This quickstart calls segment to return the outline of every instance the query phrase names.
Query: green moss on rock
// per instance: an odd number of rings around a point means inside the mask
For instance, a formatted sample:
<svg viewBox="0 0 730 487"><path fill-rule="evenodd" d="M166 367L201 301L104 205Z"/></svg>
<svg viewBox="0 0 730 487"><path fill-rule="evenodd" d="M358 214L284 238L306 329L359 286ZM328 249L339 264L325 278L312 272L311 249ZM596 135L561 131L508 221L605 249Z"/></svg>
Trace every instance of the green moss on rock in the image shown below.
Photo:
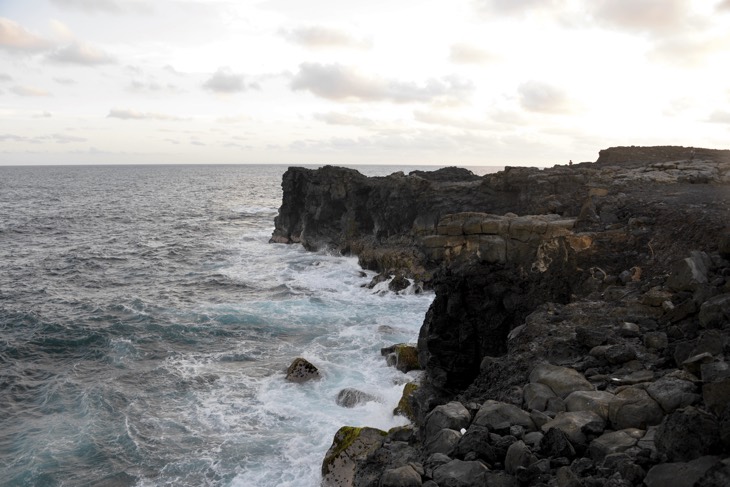
<svg viewBox="0 0 730 487"><path fill-rule="evenodd" d="M397 406L393 411L394 415L400 415L404 416L410 420L415 422L415 413L411 404L411 397L419 387L418 384L412 382L405 385L403 391L402 396Z"/></svg>

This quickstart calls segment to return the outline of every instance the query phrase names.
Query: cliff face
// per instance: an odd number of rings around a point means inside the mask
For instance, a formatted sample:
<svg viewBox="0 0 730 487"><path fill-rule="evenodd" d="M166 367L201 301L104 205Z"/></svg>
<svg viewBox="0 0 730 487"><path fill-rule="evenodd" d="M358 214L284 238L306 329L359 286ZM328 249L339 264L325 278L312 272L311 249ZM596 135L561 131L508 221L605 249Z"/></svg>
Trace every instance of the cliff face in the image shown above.
<svg viewBox="0 0 730 487"><path fill-rule="evenodd" d="M401 273L424 280L436 291L418 338L418 356L427 378L411 400L419 427L426 425L434 407L457 397L465 405L499 400L542 413L540 421L549 421L565 410L564 397L534 402L540 379L533 369L540 363L568 366L567 376L582 375L579 382L617 403L612 429L641 428L657 424L676 407L660 406L663 375L684 382L686 405L698 405L699 391L692 383L700 372L698 360L730 372L730 261L730 151L673 147L619 147L601 151L598 161L548 169L514 168L479 178L462 170L449 169L428 173L396 174L383 178L366 178L355 171L329 167L314 171L292 167L284 176L284 197L272 242L301 242L308 248L328 247L359 255L362 265L387 274ZM719 390L730 390L730 374L708 375L708 393L699 406L714 410L716 424L725 424L730 432L730 410L721 413ZM641 388L624 393L621 388L640 383L653 390L654 397L636 410L656 412L651 418L628 419L620 412L626 393L635 398L646 395ZM499 444L488 454L470 449L466 434L463 448L455 444L443 451L456 460L478 457L491 466L504 467L493 455ZM570 439L577 451L585 451L591 436L582 434ZM378 468L400 467L393 458L366 473L377 486ZM424 456L439 437L421 432ZM470 429L484 427L477 414ZM461 443L455 432L443 434ZM649 467L663 459L652 457Z"/></svg>

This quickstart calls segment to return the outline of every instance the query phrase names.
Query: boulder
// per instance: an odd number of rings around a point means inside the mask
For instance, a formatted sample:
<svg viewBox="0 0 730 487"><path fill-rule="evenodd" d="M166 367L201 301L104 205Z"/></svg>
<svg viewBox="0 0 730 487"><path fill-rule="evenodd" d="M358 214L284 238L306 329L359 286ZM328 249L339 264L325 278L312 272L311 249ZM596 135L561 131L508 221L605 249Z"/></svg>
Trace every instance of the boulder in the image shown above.
<svg viewBox="0 0 730 487"><path fill-rule="evenodd" d="M656 332L647 332L644 336L643 341L646 348L650 350L654 350L658 351L666 349L668 345L668 338L665 332L654 331Z"/></svg>
<svg viewBox="0 0 730 487"><path fill-rule="evenodd" d="M438 432L444 429L450 429L459 431L463 428L468 428L471 421L471 414L460 402L451 402L446 404L438 406L431 411L426 417L425 422L425 431L426 437L430 437L434 435Z"/></svg>
<svg viewBox="0 0 730 487"><path fill-rule="evenodd" d="M730 402L730 379L726 379L702 385L702 394L705 405L709 410L718 415L722 414L725 408Z"/></svg>
<svg viewBox="0 0 730 487"><path fill-rule="evenodd" d="M321 378L321 375L318 369L312 364L304 358L296 358L287 369L286 378L289 382L301 383Z"/></svg>
<svg viewBox="0 0 730 487"><path fill-rule="evenodd" d="M339 429L335 435L332 444L326 454L322 466L322 487L351 487L353 482L358 462L364 461L368 456L382 445L386 432L372 428L359 428L346 426Z"/></svg>
<svg viewBox="0 0 730 487"><path fill-rule="evenodd" d="M424 446L425 451L429 454L440 453L451 456L458 443L462 436L461 432L445 428L429 436L425 439Z"/></svg>
<svg viewBox="0 0 730 487"><path fill-rule="evenodd" d="M351 408L368 402L375 401L378 399L377 397L353 388L345 388L339 392L336 398L336 404L342 407Z"/></svg>
<svg viewBox="0 0 730 487"><path fill-rule="evenodd" d="M490 443L490 435L488 427L472 424L466 431L460 439L454 450L454 455L462 460L468 454L474 454L477 458L485 461L490 464L501 461L495 448Z"/></svg>
<svg viewBox="0 0 730 487"><path fill-rule="evenodd" d="M538 459L532 454L530 448L521 440L511 444L507 451L504 463L506 472L513 475L517 472L519 467L528 467Z"/></svg>
<svg viewBox="0 0 730 487"><path fill-rule="evenodd" d="M389 365L392 365L402 372L406 373L412 370L420 370L420 366L418 360L418 352L415 345L402 343L390 346L381 349L381 355L385 356Z"/></svg>
<svg viewBox="0 0 730 487"><path fill-rule="evenodd" d="M662 409L651 397L645 390L635 387L627 387L616 394L616 395L609 405L609 419L614 428L619 429L634 428L645 429L649 426L659 424L664 416Z"/></svg>
<svg viewBox="0 0 730 487"><path fill-rule="evenodd" d="M418 384L410 382L405 384L401 398L397 406L393 409L393 414L404 416L413 422L417 419L412 405L412 396L418 389Z"/></svg>
<svg viewBox="0 0 730 487"><path fill-rule="evenodd" d="M614 394L606 391L575 391L568 396L565 400L566 410L570 412L579 411L591 411L601 416L604 420L608 419L609 405L614 398Z"/></svg>
<svg viewBox="0 0 730 487"><path fill-rule="evenodd" d="M713 297L704 302L700 307L699 318L701 326L708 328L726 328L730 323L730 293Z"/></svg>
<svg viewBox="0 0 730 487"><path fill-rule="evenodd" d="M433 473L433 480L437 483L439 487L482 487L486 485L485 476L489 472L488 468L478 461L469 461L453 460L435 469Z"/></svg>
<svg viewBox="0 0 730 487"><path fill-rule="evenodd" d="M557 428L550 428L544 435L540 441L539 447L542 454L549 457L558 457L573 458L576 454L575 450L568 437L565 432Z"/></svg>
<svg viewBox="0 0 730 487"><path fill-rule="evenodd" d="M668 287L676 291L692 291L696 289L698 285L706 284L708 281L707 275L708 271L707 266L707 255L703 252L692 252L692 256L677 261L672 265L671 274L667 282Z"/></svg>
<svg viewBox="0 0 730 487"><path fill-rule="evenodd" d="M422 486L421 476L410 464L397 468L386 470L383 474L380 480L379 487L418 487Z"/></svg>
<svg viewBox="0 0 730 487"><path fill-rule="evenodd" d="M657 402L665 413L670 413L679 408L682 408L697 403L701 397L696 393L697 389L693 382L669 377L665 377L654 382L646 388L647 393Z"/></svg>
<svg viewBox="0 0 730 487"><path fill-rule="evenodd" d="M692 487L713 467L720 461L716 457L710 456L705 456L689 462L667 463L656 465L649 470L644 480L644 484L648 487Z"/></svg>
<svg viewBox="0 0 730 487"><path fill-rule="evenodd" d="M582 430L586 425L595 424L601 429L605 424L605 420L597 414L591 411L577 411L575 412L566 412L557 414L555 418L542 426L542 432L547 433L551 428L556 428L563 432L573 445L587 445L587 439Z"/></svg>
<svg viewBox="0 0 730 487"><path fill-rule="evenodd" d="M530 414L514 405L492 400L487 400L481 406L474 419L473 424L488 427L491 431L509 430L510 426L517 425L523 426L528 431L532 431L536 429L535 425L531 418Z"/></svg>
<svg viewBox="0 0 730 487"><path fill-rule="evenodd" d="M630 428L628 429L605 433L591 442L588 449L590 455L593 459L598 461L602 460L609 455L623 452L636 445L638 441L644 436L645 432L638 429Z"/></svg>
<svg viewBox="0 0 730 487"><path fill-rule="evenodd" d="M552 398L556 397L556 396L552 389L547 385L535 382L537 383L530 383L524 386L523 391L524 404L525 408L529 410L546 411L548 402Z"/></svg>
<svg viewBox="0 0 730 487"><path fill-rule="evenodd" d="M667 416L657 429L655 439L655 444L659 452L665 455L669 460L675 462L692 460L701 456L715 453L721 448L720 431L720 426L718 422L712 415L690 406L674 412Z"/></svg>
<svg viewBox="0 0 730 487"><path fill-rule="evenodd" d="M530 374L529 379L531 383L538 383L546 385L559 397L564 398L573 392L579 390L590 391L595 389L585 378L581 373L573 369L549 364L540 364L535 366Z"/></svg>
<svg viewBox="0 0 730 487"><path fill-rule="evenodd" d="M726 379L730 379L730 363L722 361L718 362L714 362L705 364L702 364L700 368L701 380L705 383L719 382Z"/></svg>

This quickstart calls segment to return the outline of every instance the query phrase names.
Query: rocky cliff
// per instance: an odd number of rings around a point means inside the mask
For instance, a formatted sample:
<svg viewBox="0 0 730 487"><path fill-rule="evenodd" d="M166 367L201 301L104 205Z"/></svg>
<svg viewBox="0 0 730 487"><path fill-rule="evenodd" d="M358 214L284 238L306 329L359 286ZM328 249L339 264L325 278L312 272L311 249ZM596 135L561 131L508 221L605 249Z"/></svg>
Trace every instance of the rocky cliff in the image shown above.
<svg viewBox="0 0 730 487"><path fill-rule="evenodd" d="M418 338L418 358L427 375L410 400L416 430L385 437L380 448L359 463L350 485L483 485L487 478L504 485L604 485L612 478L615 485L659 485L682 469L702 470L698 477L730 479L730 469L720 460L728 456L730 433L730 360L730 197L730 151L673 147L618 147L601 151L597 161L547 169L513 168L482 177L455 168L370 179L348 169L328 167L316 171L292 167L283 177L284 196L272 242L300 242L310 249L326 247L358 255L362 265L388 275L405 275L434 288L436 294ZM703 444L692 453L680 452L683 442Z"/></svg>

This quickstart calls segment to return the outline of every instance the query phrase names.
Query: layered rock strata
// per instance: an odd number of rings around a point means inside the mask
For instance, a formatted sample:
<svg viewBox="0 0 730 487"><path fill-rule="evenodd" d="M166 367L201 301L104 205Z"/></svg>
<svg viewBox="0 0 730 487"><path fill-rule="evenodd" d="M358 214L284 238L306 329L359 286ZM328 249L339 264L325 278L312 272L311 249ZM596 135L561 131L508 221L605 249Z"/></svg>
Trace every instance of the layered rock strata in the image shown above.
<svg viewBox="0 0 730 487"><path fill-rule="evenodd" d="M388 433L366 458L355 462L348 485L617 485L695 485L726 485L730 477L730 259L730 152L678 147L620 147L601 151L598 161L548 169L513 168L481 178L457 169L369 179L352 170L328 167L317 171L293 168L283 177L284 197L272 242L300 242L310 249L327 247L359 256L362 265L388 275L412 277L435 289L435 297L422 326L417 347L419 363L427 371L422 385L410 388L397 410L414 418L414 427Z"/></svg>

